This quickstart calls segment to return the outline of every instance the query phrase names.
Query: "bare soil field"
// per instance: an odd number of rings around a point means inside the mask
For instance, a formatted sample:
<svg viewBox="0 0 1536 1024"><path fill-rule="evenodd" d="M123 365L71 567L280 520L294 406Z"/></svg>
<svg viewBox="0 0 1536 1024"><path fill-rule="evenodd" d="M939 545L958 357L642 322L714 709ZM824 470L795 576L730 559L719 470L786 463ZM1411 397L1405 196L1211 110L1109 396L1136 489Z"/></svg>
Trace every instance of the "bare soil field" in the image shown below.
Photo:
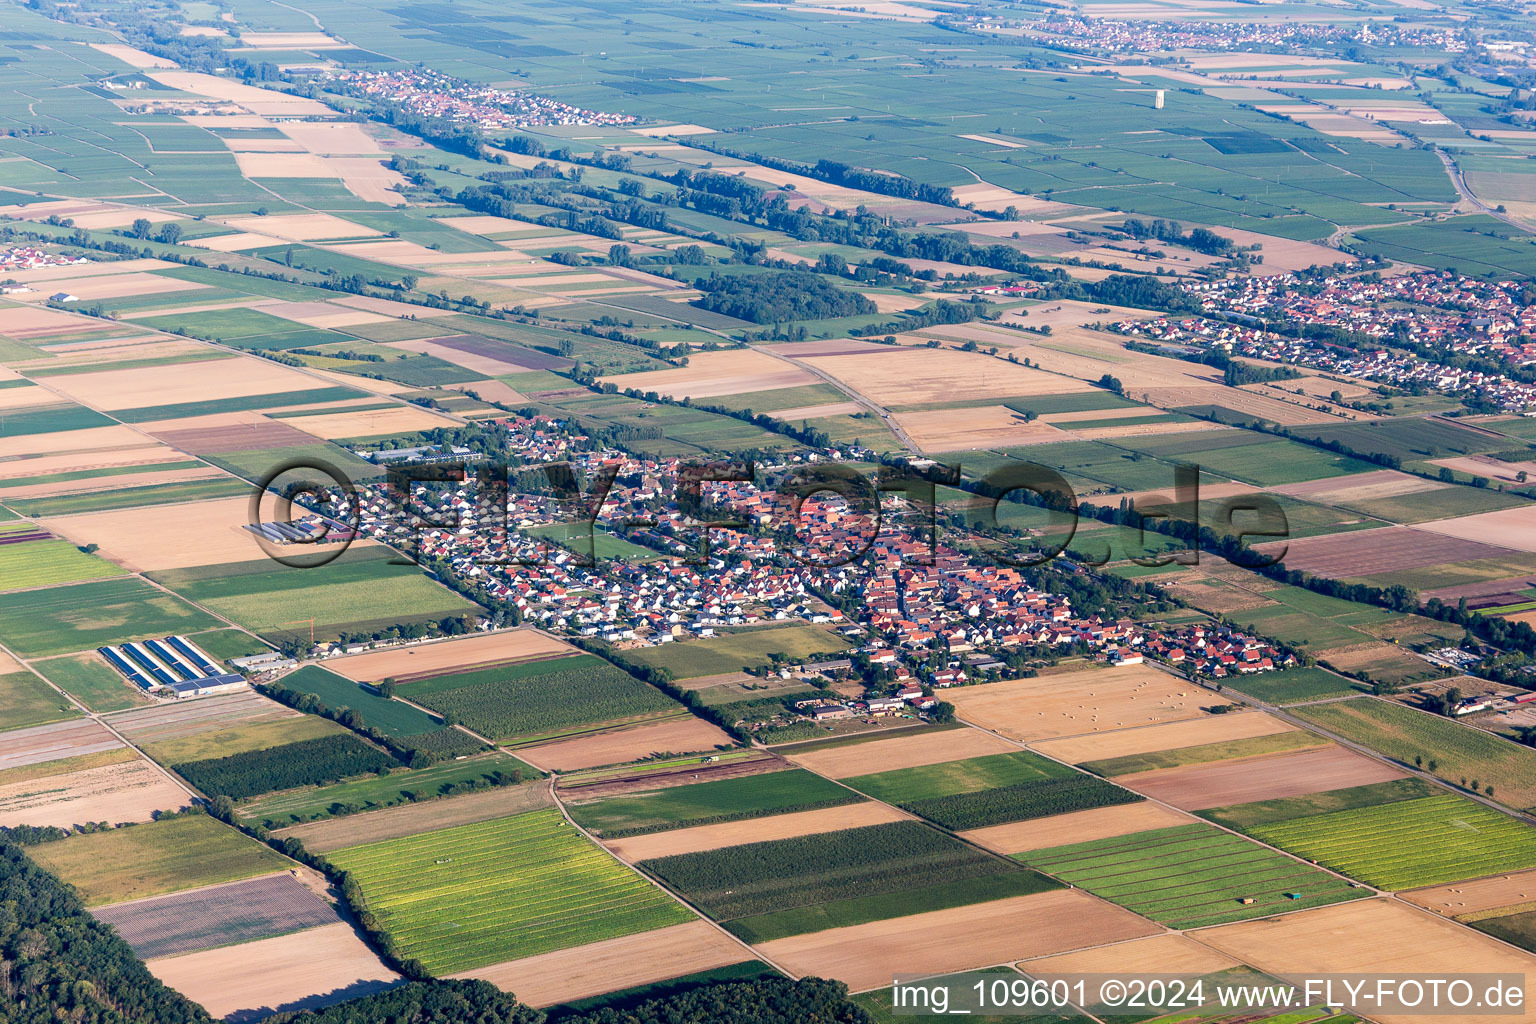
<svg viewBox="0 0 1536 1024"><path fill-rule="evenodd" d="M1536 461L1505 462L1486 456L1472 456L1459 458L1431 460L1431 464L1476 476L1481 476L1505 482L1515 483L1519 473L1523 472L1530 476L1536 476Z"/></svg>
<svg viewBox="0 0 1536 1024"><path fill-rule="evenodd" d="M1118 784L1184 809L1193 810L1311 794L1403 778L1403 772L1335 745L1285 754L1128 774L1115 778Z"/></svg>
<svg viewBox="0 0 1536 1024"><path fill-rule="evenodd" d="M751 959L751 954L740 943L705 921L695 921L476 969L453 977L488 981L529 1005L543 1007L703 971Z"/></svg>
<svg viewBox="0 0 1536 1024"><path fill-rule="evenodd" d="M976 401L1031 395L1073 393L1091 390L1090 385L980 354L941 349L916 348L886 349L876 354L805 357L811 365L845 383L864 396L882 405L914 405L952 401L957 394Z"/></svg>
<svg viewBox="0 0 1536 1024"><path fill-rule="evenodd" d="M1159 933L1163 929L1130 912L1097 900L1078 890L1057 890L940 911L935 911L775 940L758 946L763 954L797 974L834 978L857 992L889 984L894 973L937 974L982 967Z"/></svg>
<svg viewBox="0 0 1536 1024"><path fill-rule="evenodd" d="M91 47L116 58L137 69L176 67L174 63L168 60L120 43L91 43Z"/></svg>
<svg viewBox="0 0 1536 1024"><path fill-rule="evenodd" d="M109 720L113 728L137 745L187 737L240 724L302 717L302 713L294 711L253 691L126 711L110 716Z"/></svg>
<svg viewBox="0 0 1536 1024"><path fill-rule="evenodd" d="M149 821L157 810L178 810L193 803L193 797L147 761L140 759L129 763L109 765L0 787L0 826L32 825L67 828L88 822L109 821L114 823Z"/></svg>
<svg viewBox="0 0 1536 1024"><path fill-rule="evenodd" d="M1174 974L1201 976L1240 966L1237 962L1190 937L1179 934L1167 934L1138 939L1094 949L1041 958L1018 964L1018 968L1033 977L1050 977L1071 974L1095 973L1118 974Z"/></svg>
<svg viewBox="0 0 1536 1024"><path fill-rule="evenodd" d="M1421 978L1444 976L1476 964L1475 971L1525 974L1527 979L1526 1002L1529 1006L1536 975L1536 957L1476 932L1393 900L1374 898L1280 916L1205 929L1196 933L1199 941L1241 961L1268 972L1397 974ZM1425 1017L1371 1012L1371 1018L1384 1024L1419 1024ZM1496 1024L1508 1017L1457 1013L1456 1021Z"/></svg>
<svg viewBox="0 0 1536 1024"><path fill-rule="evenodd" d="M1498 547L1472 539L1429 531L1426 525L1418 527L1394 527L1297 539L1271 544L1255 545L1256 550L1267 553L1289 545L1284 560L1287 568L1335 578L1371 575L1446 563L1505 556L1516 553L1512 547ZM1503 535L1486 528L1479 532L1483 538L1505 540ZM1523 508L1508 511L1531 511Z"/></svg>
<svg viewBox="0 0 1536 1024"><path fill-rule="evenodd" d="M1456 917L1536 901L1536 871L1525 871L1491 878L1462 882L1399 893L1400 898L1447 917Z"/></svg>
<svg viewBox="0 0 1536 1024"><path fill-rule="evenodd" d="M372 652L328 661L327 668L357 682L376 682L387 678L454 670L547 656L580 653L565 643L532 629L512 629L436 642Z"/></svg>
<svg viewBox="0 0 1536 1024"><path fill-rule="evenodd" d="M225 948L150 960L145 964L158 979L205 1007L212 1015L235 1023L268 1016L274 1009L292 1010L314 1008L384 989L399 977L387 968L346 923L337 924Z"/></svg>
<svg viewBox="0 0 1536 1024"><path fill-rule="evenodd" d="M39 520L48 529L79 544L100 543L103 555L136 572L237 562L261 557L261 550L251 532L242 528L249 522L248 502L244 496L211 501L107 511Z"/></svg>
<svg viewBox="0 0 1536 1024"><path fill-rule="evenodd" d="M255 114L299 117L316 116L323 118L334 116L334 111L315 100L242 84L209 74L179 71L157 71L152 77L164 86L236 104Z"/></svg>
<svg viewBox="0 0 1536 1024"><path fill-rule="evenodd" d="M962 838L1004 855L1132 834L1137 832L1189 824L1196 819L1148 800L1138 803L1099 808L982 828L959 833Z"/></svg>
<svg viewBox="0 0 1536 1024"><path fill-rule="evenodd" d="M340 920L334 906L317 896L310 888L287 872L258 878L91 909L94 917L114 927L142 959L173 956L334 924Z"/></svg>
<svg viewBox="0 0 1536 1024"><path fill-rule="evenodd" d="M367 236L382 236L383 233L349 220L323 213L283 214L263 216L249 216L222 218L223 223L238 230L265 234L291 240L306 241L339 238L357 238Z"/></svg>
<svg viewBox="0 0 1536 1024"><path fill-rule="evenodd" d="M921 730L905 735L796 754L791 748L785 752L790 761L820 774L835 778L845 778L884 771L915 767L1013 751L1018 748L1005 740L978 729Z"/></svg>
<svg viewBox="0 0 1536 1024"><path fill-rule="evenodd" d="M689 366L681 368L620 375L602 379L606 383L612 383L621 389L631 388L644 392L651 391L674 398L690 397L697 399L793 387L816 383L817 379L808 372L754 348L693 353L689 358Z"/></svg>
<svg viewBox="0 0 1536 1024"><path fill-rule="evenodd" d="M844 402L769 411L769 415L791 422L802 419L809 419L843 415L854 415L865 411L865 407L855 402Z"/></svg>
<svg viewBox="0 0 1536 1024"><path fill-rule="evenodd" d="M176 460L178 453L169 448L141 438L139 444L113 448L99 451L85 451L68 454L26 456L0 462L0 481L15 477L24 477L128 466L158 464Z"/></svg>
<svg viewBox="0 0 1536 1024"><path fill-rule="evenodd" d="M476 381L450 386L455 390L466 392L473 391L483 400L509 406L520 406L528 403L528 398L501 381L493 380L489 381Z"/></svg>
<svg viewBox="0 0 1536 1024"><path fill-rule="evenodd" d="M322 853L370 842L400 838L425 832L494 819L548 806L552 803L551 786L547 779L460 796L425 801L323 821L304 824L272 832L278 838L297 837L311 852Z"/></svg>
<svg viewBox="0 0 1536 1024"><path fill-rule="evenodd" d="M146 440L145 436L125 425L114 425L62 432L21 435L0 439L0 457L47 455L51 456L72 453L91 453L133 446L142 446Z"/></svg>
<svg viewBox="0 0 1536 1024"><path fill-rule="evenodd" d="M1528 552L1536 551L1536 505L1522 505L1497 511L1421 524L1415 529L1440 536L1470 542L1480 539L1494 539L1502 546Z"/></svg>
<svg viewBox="0 0 1536 1024"><path fill-rule="evenodd" d="M1031 422L1021 413L1002 405L989 405L957 409L918 411L894 414L893 419L924 452L943 452L1051 442L1071 439L1071 435L1058 427L1038 420Z"/></svg>
<svg viewBox="0 0 1536 1024"><path fill-rule="evenodd" d="M391 347L410 353L419 353L432 356L487 376L504 375L525 372L527 368L518 364L448 346L429 340L412 340L386 343Z"/></svg>
<svg viewBox="0 0 1536 1024"><path fill-rule="evenodd" d="M1199 718L1201 702L1208 698L1197 686L1148 667L1127 667L1112 669L1089 669L1046 677L1002 682L951 690L947 697L962 719L1022 742Z"/></svg>
<svg viewBox="0 0 1536 1024"><path fill-rule="evenodd" d="M243 356L230 359L200 361L168 366L161 365L56 376L50 378L50 385L84 404L103 410L116 410L301 391L324 386L319 380L269 360Z"/></svg>
<svg viewBox="0 0 1536 1024"><path fill-rule="evenodd" d="M155 436L169 445L195 455L217 454L232 451L246 451L309 444L313 442L313 436L281 422L256 413L238 414L226 414L237 421L223 424L179 429L159 429L160 421L143 425Z"/></svg>
<svg viewBox="0 0 1536 1024"><path fill-rule="evenodd" d="M396 408L290 417L286 422L314 436L328 440L344 438L405 433L456 426L457 422L445 416L414 406L402 405Z"/></svg>
<svg viewBox="0 0 1536 1024"><path fill-rule="evenodd" d="M4 743L0 743L0 770L115 749L124 745L110 732L92 720L75 720L7 732L3 734Z"/></svg>
<svg viewBox="0 0 1536 1024"><path fill-rule="evenodd" d="M1165 750L1294 731L1294 727L1279 719L1263 712L1245 712L1118 731L1111 733L1043 741L1032 744L1033 748L1053 758L1074 764L1147 752Z"/></svg>
<svg viewBox="0 0 1536 1024"><path fill-rule="evenodd" d="M854 339L826 339L806 342L769 344L757 346L765 351L795 358L876 354L890 352L890 347Z"/></svg>
<svg viewBox="0 0 1536 1024"><path fill-rule="evenodd" d="M1292 497L1329 502L1343 500L1364 500L1434 490L1446 485L1394 470L1383 469L1368 472L1301 482L1273 487L1269 490Z"/></svg>
<svg viewBox="0 0 1536 1024"><path fill-rule="evenodd" d="M606 841L605 845L623 859L634 862L672 855L830 832L909 819L908 815L888 805L873 801L680 829Z"/></svg>
<svg viewBox="0 0 1536 1024"><path fill-rule="evenodd" d="M691 715L686 718L675 719L651 725L644 725L520 749L517 756L542 770L564 771L631 762L658 752L687 753L712 750L718 745L732 745L731 737L715 726Z"/></svg>
<svg viewBox="0 0 1536 1024"><path fill-rule="evenodd" d="M1226 429L1218 424L1201 421L1170 423L1159 422L1076 429L1072 431L1077 437L1088 440L1094 440L1176 434L1213 431Z"/></svg>

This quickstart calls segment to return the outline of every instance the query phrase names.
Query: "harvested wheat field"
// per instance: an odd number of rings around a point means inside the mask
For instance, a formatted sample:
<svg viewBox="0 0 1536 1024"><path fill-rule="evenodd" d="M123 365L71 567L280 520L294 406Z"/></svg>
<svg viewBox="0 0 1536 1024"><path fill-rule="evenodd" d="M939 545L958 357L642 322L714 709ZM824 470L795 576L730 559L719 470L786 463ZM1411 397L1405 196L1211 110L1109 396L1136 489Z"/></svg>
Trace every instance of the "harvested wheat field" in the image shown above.
<svg viewBox="0 0 1536 1024"><path fill-rule="evenodd" d="M1441 489L1448 485L1397 471L1385 469L1272 487L1272 491L1289 496L1333 504L1364 501Z"/></svg>
<svg viewBox="0 0 1536 1024"><path fill-rule="evenodd" d="M89 453L145 445L147 438L127 425L114 425L70 431L22 435L0 438L0 458L41 455L60 455L72 453Z"/></svg>
<svg viewBox="0 0 1536 1024"><path fill-rule="evenodd" d="M1017 750L1016 746L999 737L978 729L920 729L915 733L795 754L792 749L785 754L794 763L831 778L845 778L885 771L928 765Z"/></svg>
<svg viewBox="0 0 1536 1024"><path fill-rule="evenodd" d="M1033 977L1050 977L1071 974L1103 973L1120 975L1147 974L1169 974L1201 976L1240 966L1236 961L1185 935L1167 934L1138 939L1094 949L1041 958L1018 964L1018 968Z"/></svg>
<svg viewBox="0 0 1536 1024"><path fill-rule="evenodd" d="M878 353L805 357L805 362L839 380L866 397L882 405L906 406L953 401L958 394L970 400L999 399L1029 395L1073 393L1093 390L1090 384L1028 368L986 355L943 349L911 348L887 349Z"/></svg>
<svg viewBox="0 0 1536 1024"><path fill-rule="evenodd" d="M680 829L606 841L605 845L621 858L633 862L680 854L837 831L910 819L908 815L891 806L873 800L853 804Z"/></svg>
<svg viewBox="0 0 1536 1024"><path fill-rule="evenodd" d="M1331 744L1324 747L1297 752L1129 774L1116 777L1117 784L1185 809L1193 810L1290 797L1404 778L1404 773L1385 764Z"/></svg>
<svg viewBox="0 0 1536 1024"><path fill-rule="evenodd" d="M506 630L335 659L327 662L327 668L357 682L374 682L393 677L404 677L549 656L581 653L564 643L531 628Z"/></svg>
<svg viewBox="0 0 1536 1024"><path fill-rule="evenodd" d="M1163 928L1129 912L1095 899L1080 890L1056 890L946 910L930 912L774 940L756 947L767 957L796 974L831 978L845 982L855 992L890 984L894 973L939 974L993 965L1159 933Z"/></svg>
<svg viewBox="0 0 1536 1024"><path fill-rule="evenodd" d="M526 372L527 367L490 356L444 345L431 340L410 340L387 343L389 346L408 353L428 355L486 376L505 375Z"/></svg>
<svg viewBox="0 0 1536 1024"><path fill-rule="evenodd" d="M87 822L108 821L115 823L149 821L156 811L180 809L193 803L193 797L146 760L140 759L124 764L112 764L63 775L42 778L0 787L0 826L11 827L19 825L69 827Z"/></svg>
<svg viewBox="0 0 1536 1024"><path fill-rule="evenodd" d="M236 104L255 114L298 117L305 116L333 117L335 112L330 108L312 99L246 85L210 74L179 71L158 71L151 77L167 87Z"/></svg>
<svg viewBox="0 0 1536 1024"><path fill-rule="evenodd" d="M317 822L309 823L271 832L277 838L297 837L310 852L321 853L377 841L397 838L505 817L549 806L553 803L551 783L545 779L512 786L448 798L428 800Z"/></svg>
<svg viewBox="0 0 1536 1024"><path fill-rule="evenodd" d="M458 421L416 406L402 405L394 408L288 417L285 422L316 437L328 440L415 432L456 426Z"/></svg>
<svg viewBox="0 0 1536 1024"><path fill-rule="evenodd" d="M924 452L943 452L1051 442L1071 439L1071 435L1059 428L1038 420L1031 422L1021 413L1002 405L991 405L956 409L919 411L894 414L893 419Z"/></svg>
<svg viewBox="0 0 1536 1024"><path fill-rule="evenodd" d="M1333 578L1343 578L1380 574L1454 562L1506 556L1515 553L1513 546L1494 546L1506 543L1503 534L1485 528L1471 537L1461 538L1446 532L1430 532L1428 526L1466 522L1465 517L1440 524L1424 524L1414 527L1388 527L1341 534L1328 534L1280 542L1255 545L1254 550L1267 554L1286 547L1285 567Z"/></svg>
<svg viewBox="0 0 1536 1024"><path fill-rule="evenodd" d="M1363 973L1428 978L1468 971L1526 974L1528 1006L1536 976L1536 957L1473 931L1391 899L1373 899L1308 910L1278 917L1204 929L1196 933L1198 940L1244 963L1270 973ZM1383 1024L1423 1024L1424 1016L1385 1014L1371 1011L1370 1018ZM1454 1021L1496 1024L1511 1017L1457 1013Z"/></svg>
<svg viewBox="0 0 1536 1024"><path fill-rule="evenodd" d="M519 749L518 757L543 770L564 771L631 762L658 752L687 753L712 750L719 745L732 745L732 739L716 726L690 715L682 718Z"/></svg>
<svg viewBox="0 0 1536 1024"><path fill-rule="evenodd" d="M228 475L221 470L190 461L173 469L116 475L107 480L85 478L0 487L0 495L9 498L35 498L79 493L86 491L109 490L174 483L180 483L221 478L228 479Z"/></svg>
<svg viewBox="0 0 1536 1024"><path fill-rule="evenodd" d="M50 385L84 404L107 411L184 403L198 403L234 398L301 391L325 386L323 381L269 360L253 357L234 357L239 360L227 359L200 361L168 366L160 365L56 376L49 378Z"/></svg>
<svg viewBox="0 0 1536 1024"><path fill-rule="evenodd" d="M161 464L177 460L180 454L173 450L142 438L140 444L93 452L78 452L62 455L42 455L12 459L0 463L0 483L11 478L50 475L128 466Z"/></svg>
<svg viewBox="0 0 1536 1024"><path fill-rule="evenodd" d="M237 497L210 501L117 510L38 520L48 529L79 544L100 543L102 554L135 572L239 562L261 557L261 550L252 532L243 528L250 521L247 498Z"/></svg>
<svg viewBox="0 0 1536 1024"><path fill-rule="evenodd" d="M223 217L222 222L237 230L264 234L293 240L304 241L339 238L380 237L383 233L358 223L324 213L286 214L262 216Z"/></svg>
<svg viewBox="0 0 1536 1024"><path fill-rule="evenodd" d="M633 389L643 392L653 391L674 398L690 397L697 399L784 388L816 383L814 374L753 348L709 352L696 352L689 356L689 366L674 369L643 372L604 378L603 383L612 383L621 389Z"/></svg>
<svg viewBox="0 0 1536 1024"><path fill-rule="evenodd" d="M125 711L111 715L109 720L113 728L137 746L231 728L243 724L300 718L304 715L254 691L240 693L158 705Z"/></svg>
<svg viewBox="0 0 1536 1024"><path fill-rule="evenodd" d="M776 410L769 410L768 414L786 421L794 421L844 415L855 415L866 411L864 405L851 401Z"/></svg>
<svg viewBox="0 0 1536 1024"><path fill-rule="evenodd" d="M1245 712L1092 735L1032 743L1033 748L1055 759L1074 764L1147 752L1173 749L1294 731L1294 727L1275 717L1262 712Z"/></svg>
<svg viewBox="0 0 1536 1024"><path fill-rule="evenodd" d="M74 720L3 733L4 742L0 744L0 770L115 749L124 745L110 731L92 720Z"/></svg>
<svg viewBox="0 0 1536 1024"><path fill-rule="evenodd" d="M753 958L744 946L706 921L695 921L498 964L451 976L455 978L487 980L530 1006L543 1007L704 971Z"/></svg>
<svg viewBox="0 0 1536 1024"><path fill-rule="evenodd" d="M1536 902L1536 869L1493 877L1398 893L1400 898L1447 917L1455 917L1524 904Z"/></svg>
<svg viewBox="0 0 1536 1024"><path fill-rule="evenodd" d="M384 989L399 980L344 922L279 937L179 956L148 960L145 964L158 979L207 1009L211 1015L237 1023L269 1016L273 1009L295 1010L318 1007Z"/></svg>
<svg viewBox="0 0 1536 1024"><path fill-rule="evenodd" d="M1138 803L1091 809L971 830L958 834L963 838L1000 854L1009 855L1022 852L1127 835L1142 831L1191 824L1196 819L1148 800Z"/></svg>
<svg viewBox="0 0 1536 1024"><path fill-rule="evenodd" d="M1414 529L1448 537L1467 541L1490 540L1502 546L1528 552L1536 551L1536 505L1527 504L1497 511L1420 524Z"/></svg>
<svg viewBox="0 0 1536 1024"><path fill-rule="evenodd" d="M1041 678L1010 681L952 690L947 697L961 718L1022 742L1199 718L1204 714L1199 705L1207 696L1195 685L1146 666L1108 669L1089 669Z"/></svg>

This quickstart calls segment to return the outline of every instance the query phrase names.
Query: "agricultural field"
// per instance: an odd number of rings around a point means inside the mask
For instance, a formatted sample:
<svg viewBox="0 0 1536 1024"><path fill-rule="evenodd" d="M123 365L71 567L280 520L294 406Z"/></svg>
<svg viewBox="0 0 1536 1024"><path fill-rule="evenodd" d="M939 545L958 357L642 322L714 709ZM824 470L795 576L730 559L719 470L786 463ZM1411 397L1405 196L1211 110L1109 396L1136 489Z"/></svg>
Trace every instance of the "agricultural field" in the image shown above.
<svg viewBox="0 0 1536 1024"><path fill-rule="evenodd" d="M568 795L570 816L583 827L607 840L650 833L856 803L860 796L848 789L803 770L791 769L610 797L582 803L579 789Z"/></svg>
<svg viewBox="0 0 1536 1024"><path fill-rule="evenodd" d="M80 715L79 710L65 697L50 687L36 674L23 670L0 675L0 730L17 729L70 719Z"/></svg>
<svg viewBox="0 0 1536 1024"><path fill-rule="evenodd" d="M0 826L12 827L20 825L69 829L85 823L107 821L115 824L150 821L158 812L176 812L192 805L193 797L147 760L139 758L126 748L113 750L0 772Z"/></svg>
<svg viewBox="0 0 1536 1024"><path fill-rule="evenodd" d="M35 668L55 685L78 700L93 712L103 713L141 706L149 700L143 695L119 673L108 666L98 654L92 652L55 658L38 663Z"/></svg>
<svg viewBox="0 0 1536 1024"><path fill-rule="evenodd" d="M1383 889L1412 888L1536 866L1536 830L1503 814L1457 796L1446 794L1415 800L1399 801L1377 807L1359 808L1254 826L1246 831L1262 840Z"/></svg>
<svg viewBox="0 0 1536 1024"><path fill-rule="evenodd" d="M293 692L312 694L330 710L339 712L344 708L357 712L365 725L393 737L410 737L441 729L442 723L404 702L387 699L360 685L317 665L309 665L282 677L278 684Z"/></svg>
<svg viewBox="0 0 1536 1024"><path fill-rule="evenodd" d="M77 887L88 906L112 904L285 870L291 862L252 839L204 814L191 815L76 836L32 847L28 853L41 865Z"/></svg>
<svg viewBox="0 0 1536 1024"><path fill-rule="evenodd" d="M1227 687L1270 704L1284 705L1348 695L1361 691L1359 684L1328 671L1316 668L1291 668L1282 672L1264 673L1235 677L1225 682Z"/></svg>
<svg viewBox="0 0 1536 1024"><path fill-rule="evenodd" d="M1170 927L1187 928L1225 923L1348 900L1363 895L1343 880L1239 837L1202 824L1192 824L1018 854L1020 861Z"/></svg>
<svg viewBox="0 0 1536 1024"><path fill-rule="evenodd" d="M0 588L7 590L21 590L123 575L126 570L92 554L87 554L68 541L59 539L42 539L17 543L12 535L20 529L31 531L31 523L7 524L10 528L0 532Z"/></svg>
<svg viewBox="0 0 1536 1024"><path fill-rule="evenodd" d="M1525 808L1536 804L1536 751L1447 719L1387 701L1363 698L1298 708L1293 712L1307 721L1403 763L1424 762L1431 773L1450 783L1475 780L1496 785L1495 799L1512 807Z"/></svg>
<svg viewBox="0 0 1536 1024"><path fill-rule="evenodd" d="M1298 730L1198 745L1172 748L1092 761L1082 762L1079 766L1104 778L1189 765L1253 757L1325 745L1327 741L1315 735Z"/></svg>
<svg viewBox="0 0 1536 1024"><path fill-rule="evenodd" d="M121 903L94 911L95 918L114 927L142 960L176 955L248 942L337 923L337 910L289 874L280 874L186 893Z"/></svg>
<svg viewBox="0 0 1536 1024"><path fill-rule="evenodd" d="M640 865L749 942L764 942L800 933L861 924L885 918L1044 891L1053 885L1032 872L1017 875L1008 861L977 851L926 825L905 821L659 858ZM922 887L912 887L912 878L922 878Z"/></svg>
<svg viewBox="0 0 1536 1024"><path fill-rule="evenodd" d="M341 733L213 758L173 764L174 770L199 790L210 795L222 795L239 800L276 791L338 782L347 778L399 767L399 763L392 755L350 734Z"/></svg>
<svg viewBox="0 0 1536 1024"><path fill-rule="evenodd" d="M392 937L400 956L417 959L434 974L446 974L686 922L693 917L687 910L584 839L557 811L547 810L336 851L326 859L358 881L365 906Z"/></svg>
<svg viewBox="0 0 1536 1024"><path fill-rule="evenodd" d="M215 618L138 578L118 578L47 589L0 595L0 641L27 658L76 652L125 641L191 633L221 625Z"/></svg>
<svg viewBox="0 0 1536 1024"><path fill-rule="evenodd" d="M401 696L494 741L527 743L588 732L610 723L681 713L683 708L654 688L596 656L581 655L575 657L499 666L409 680L400 687Z"/></svg>
<svg viewBox="0 0 1536 1024"><path fill-rule="evenodd" d="M1405 775L1400 770L1337 745L1328 744L1262 755L1249 759L1219 760L1116 776L1117 783L1186 810L1298 796L1326 790L1394 780Z"/></svg>
<svg viewBox="0 0 1536 1024"><path fill-rule="evenodd" d="M669 670L678 680L757 668L770 664L769 653L781 653L791 659L802 659L821 654L835 655L846 649L848 642L821 628L802 623L783 626L758 627L725 634L709 639L668 644L659 647L625 652L625 657L649 666Z"/></svg>
<svg viewBox="0 0 1536 1024"><path fill-rule="evenodd" d="M513 786L503 786L440 800L427 800L289 827L272 833L281 838L294 837L303 842L308 850L319 853L501 818L552 806L551 785L545 781L535 781Z"/></svg>

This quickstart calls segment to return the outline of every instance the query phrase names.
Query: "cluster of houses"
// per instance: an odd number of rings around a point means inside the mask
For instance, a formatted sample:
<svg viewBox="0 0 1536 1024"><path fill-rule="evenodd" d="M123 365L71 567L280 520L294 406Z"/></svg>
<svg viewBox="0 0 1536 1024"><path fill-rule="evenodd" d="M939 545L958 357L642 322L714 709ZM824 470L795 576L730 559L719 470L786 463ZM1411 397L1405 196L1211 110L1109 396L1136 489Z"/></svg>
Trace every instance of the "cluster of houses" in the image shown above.
<svg viewBox="0 0 1536 1024"><path fill-rule="evenodd" d="M91 262L88 258L81 256L71 256L46 251L35 246L22 244L0 248L0 272L32 270L47 267L77 265ZM6 287L8 293L27 291L32 290L25 285L10 285Z"/></svg>
<svg viewBox="0 0 1536 1024"><path fill-rule="evenodd" d="M591 110L532 93L491 88L417 67L401 71L346 70L330 72L320 78L320 83L346 86L353 91L401 105L418 114L487 129L501 129L563 125L625 126L640 123L635 116Z"/></svg>

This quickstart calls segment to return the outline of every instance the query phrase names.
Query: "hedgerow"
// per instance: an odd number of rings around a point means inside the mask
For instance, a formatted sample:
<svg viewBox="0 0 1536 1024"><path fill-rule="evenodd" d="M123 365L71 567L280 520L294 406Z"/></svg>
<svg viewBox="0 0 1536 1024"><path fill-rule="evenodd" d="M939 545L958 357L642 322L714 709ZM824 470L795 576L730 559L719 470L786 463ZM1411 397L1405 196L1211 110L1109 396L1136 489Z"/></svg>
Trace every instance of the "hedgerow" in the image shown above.
<svg viewBox="0 0 1536 1024"><path fill-rule="evenodd" d="M958 831L1106 806L1135 802L1144 798L1117 785L1086 775L1028 782L976 792L901 803L903 808L953 830Z"/></svg>

